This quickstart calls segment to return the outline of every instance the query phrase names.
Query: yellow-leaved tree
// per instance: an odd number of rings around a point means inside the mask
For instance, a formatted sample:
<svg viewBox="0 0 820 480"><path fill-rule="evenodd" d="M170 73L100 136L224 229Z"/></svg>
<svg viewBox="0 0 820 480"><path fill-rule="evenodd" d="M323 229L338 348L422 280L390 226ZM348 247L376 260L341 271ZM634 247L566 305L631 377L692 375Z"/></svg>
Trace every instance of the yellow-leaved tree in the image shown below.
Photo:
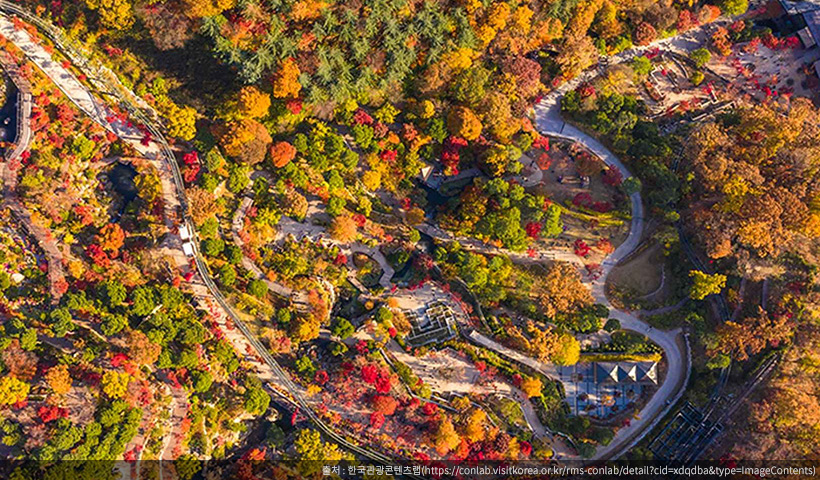
<svg viewBox="0 0 820 480"><path fill-rule="evenodd" d="M543 386L541 380L535 377L525 376L521 382L521 387L522 391L526 394L528 398L538 397L542 395L541 391Z"/></svg>
<svg viewBox="0 0 820 480"><path fill-rule="evenodd" d="M133 8L131 4L128 0L86 0L86 7L97 12L100 18L100 22L103 27L110 28L117 30L122 30L130 28L134 24Z"/></svg>
<svg viewBox="0 0 820 480"><path fill-rule="evenodd" d="M199 18L215 16L220 14L226 10L233 8L236 4L236 0L184 0L185 11L188 16L192 18Z"/></svg>
<svg viewBox="0 0 820 480"><path fill-rule="evenodd" d="M479 408L475 408L467 415L464 421L463 433L466 438L472 443L478 442L483 440L485 436L485 431L487 416L483 410Z"/></svg>
<svg viewBox="0 0 820 480"><path fill-rule="evenodd" d="M334 218L328 231L332 238L341 242L346 243L354 241L358 235L357 225L354 219L347 215L340 215Z"/></svg>
<svg viewBox="0 0 820 480"><path fill-rule="evenodd" d="M109 370L102 375L101 386L104 393L109 397L113 399L119 399L124 398L127 392L128 383L130 382L130 375L125 372L120 372Z"/></svg>
<svg viewBox="0 0 820 480"><path fill-rule="evenodd" d="M26 400L30 389L30 385L12 376L6 376L0 379L0 405L9 405Z"/></svg>
<svg viewBox="0 0 820 480"><path fill-rule="evenodd" d="M231 120L243 119L248 118L255 119L263 117L267 115L271 104L271 100L269 95L260 91L259 89L253 86L246 86L241 89L230 102L226 113L226 117Z"/></svg>
<svg viewBox="0 0 820 480"><path fill-rule="evenodd" d="M160 112L167 121L167 125L168 135L187 141L192 140L196 133L195 122L196 124L197 113L195 109L187 106L181 107L170 101L159 105Z"/></svg>
<svg viewBox="0 0 820 480"><path fill-rule="evenodd" d="M65 395L70 391L72 382L67 365L56 365L48 370L45 376L48 385L56 395Z"/></svg>
<svg viewBox="0 0 820 480"><path fill-rule="evenodd" d="M293 98L297 97L301 89L298 79L300 72L299 68L294 59L287 58L280 63L273 80L273 95L277 98Z"/></svg>
<svg viewBox="0 0 820 480"><path fill-rule="evenodd" d="M437 452L441 455L445 455L460 444L461 440L450 419L445 416L439 423L432 436L432 443Z"/></svg>
<svg viewBox="0 0 820 480"><path fill-rule="evenodd" d="M456 107L451 109L448 115L447 120L448 129L452 135L463 138L469 141L476 140L482 132L482 125L480 121L473 111L466 107Z"/></svg>

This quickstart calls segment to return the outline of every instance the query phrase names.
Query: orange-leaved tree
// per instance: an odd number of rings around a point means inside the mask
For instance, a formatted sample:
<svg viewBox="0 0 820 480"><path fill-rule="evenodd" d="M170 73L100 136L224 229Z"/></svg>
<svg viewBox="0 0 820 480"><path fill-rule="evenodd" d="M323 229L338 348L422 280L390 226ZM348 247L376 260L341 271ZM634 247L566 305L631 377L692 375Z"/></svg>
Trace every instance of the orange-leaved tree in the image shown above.
<svg viewBox="0 0 820 480"><path fill-rule="evenodd" d="M273 165L277 168L282 168L295 158L297 152L295 147L286 141L279 141L270 146L270 154Z"/></svg>

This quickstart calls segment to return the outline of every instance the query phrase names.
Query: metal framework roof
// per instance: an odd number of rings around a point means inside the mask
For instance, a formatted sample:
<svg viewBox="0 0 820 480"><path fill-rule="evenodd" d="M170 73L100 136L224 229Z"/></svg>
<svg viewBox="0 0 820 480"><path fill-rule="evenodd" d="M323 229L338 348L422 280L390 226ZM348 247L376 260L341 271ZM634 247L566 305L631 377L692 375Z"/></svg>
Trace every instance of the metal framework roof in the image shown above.
<svg viewBox="0 0 820 480"><path fill-rule="evenodd" d="M654 362L599 362L595 364L595 379L596 383L657 383L657 364Z"/></svg>

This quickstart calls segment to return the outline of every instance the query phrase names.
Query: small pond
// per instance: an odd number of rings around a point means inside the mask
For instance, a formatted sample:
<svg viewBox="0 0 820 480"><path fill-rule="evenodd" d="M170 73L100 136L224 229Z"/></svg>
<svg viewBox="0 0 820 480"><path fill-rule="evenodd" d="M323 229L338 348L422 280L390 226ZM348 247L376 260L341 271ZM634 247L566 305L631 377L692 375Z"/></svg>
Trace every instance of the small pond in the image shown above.
<svg viewBox="0 0 820 480"><path fill-rule="evenodd" d="M108 173L108 177L112 184L114 191L122 197L126 205L135 199L139 193L135 183L135 179L138 173L131 165L118 162L117 161Z"/></svg>
<svg viewBox="0 0 820 480"><path fill-rule="evenodd" d="M139 192L134 181L138 174L134 167L117 161L107 173L108 180L111 184L111 188L121 197L122 202L113 221L119 221L120 217L125 213L131 202L137 198Z"/></svg>

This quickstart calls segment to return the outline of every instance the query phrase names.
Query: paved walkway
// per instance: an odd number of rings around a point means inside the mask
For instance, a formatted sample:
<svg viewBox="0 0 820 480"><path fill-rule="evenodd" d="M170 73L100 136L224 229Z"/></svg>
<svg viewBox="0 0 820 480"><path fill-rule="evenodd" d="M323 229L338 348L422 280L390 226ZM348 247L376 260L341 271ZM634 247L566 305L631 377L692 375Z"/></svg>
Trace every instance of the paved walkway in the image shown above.
<svg viewBox="0 0 820 480"><path fill-rule="evenodd" d="M135 125L117 120L105 103L96 98L82 82L59 62L55 61L47 50L24 30L16 30L12 21L5 15L0 14L0 33L22 50L26 57L44 73L63 93L66 97L91 119L133 146L138 153L152 162L160 173L164 206L164 218L168 233L163 244L179 266L187 265L187 260L182 251L182 242L177 233L175 222L180 204L178 199L180 195L173 181L172 167L168 165L159 145L154 141L143 142L145 135Z"/></svg>
<svg viewBox="0 0 820 480"><path fill-rule="evenodd" d="M324 212L324 206L318 201L309 201L308 213L304 222L299 222L289 217L283 215L277 227L276 242L283 242L288 235L300 240L307 237L314 242L335 246L345 255L349 258L355 253L360 253L368 256L378 263L383 272L378 283L388 292L392 286L391 280L395 271L377 246L372 247L359 242L349 244L340 242L328 236L325 227L312 224L311 219ZM355 269L350 269L349 279L360 290L367 291L366 287L361 284L355 276Z"/></svg>
<svg viewBox="0 0 820 480"><path fill-rule="evenodd" d="M567 262L582 266L584 265L583 259L572 252L564 250L538 250L535 257L531 257L527 252L518 252L503 248L493 246L472 237L456 236L450 232L446 231L435 225L428 223L424 223L416 226L417 230L434 238L447 242L457 242L466 250L493 255L503 254L516 263L535 264L539 264L546 260Z"/></svg>
<svg viewBox="0 0 820 480"><path fill-rule="evenodd" d="M553 380L560 381L560 375L556 365L542 362L507 347L484 335L475 330L468 332L468 337L474 342L487 348L495 351L512 360L525 365Z"/></svg>
<svg viewBox="0 0 820 480"><path fill-rule="evenodd" d="M624 242L602 262L599 275L588 280L594 300L608 308L610 318L619 319L622 328L643 334L663 349L668 367L664 381L640 413L640 417L627 426L619 429L611 443L598 448L593 460L617 457L637 442L671 407L683 393L690 371L688 353L682 345L681 336L682 330L664 331L655 329L629 312L617 310L612 306L605 294L605 281L612 269L638 246L644 226L644 212L640 192L630 195L632 220L629 234ZM595 70L589 70L575 79L560 86L535 106L535 123L539 133L580 143L610 167L619 170L625 179L632 175L623 163L599 141L563 120L560 106L563 95L580 84L595 77L599 72ZM518 263L539 263L544 259L564 261L583 266L583 260L574 254L563 251L540 251L535 259L527 254L492 247L476 239L456 237L432 224L423 224L418 229L424 233L443 240L456 241L469 250L478 251L489 254L505 254ZM704 26L680 36L656 42L646 47L629 50L609 58L609 64L625 62L651 49L662 48L683 52L700 47L705 36ZM477 332L470 332L471 340L532 368L553 379L560 379L556 368L512 350Z"/></svg>
<svg viewBox="0 0 820 480"><path fill-rule="evenodd" d="M603 288L605 278L614 265L637 245L643 225L643 213L639 194L633 194L632 199L632 228L626 241L602 264L603 275L592 283L592 290L595 300L611 308L611 316L620 320L622 327L645 334L664 349L669 365L666 380L642 412L642 418L631 425L620 430L611 444L598 450L595 458L605 458L614 454L650 424L651 419L658 418L665 401L671 398L676 391L683 391L677 387L684 372L681 347L675 342L679 331L661 332L653 329L629 313L613 310L605 296ZM120 123L108 121L109 114L73 74L52 59L50 55L25 32L15 30L11 21L4 16L0 16L0 32L24 51L27 56L46 73L73 102L93 119L131 144L147 158L158 161L160 170L167 173L162 175L166 212L165 217L171 231L176 231L171 222L180 197L167 172L168 166L163 164L158 146L151 141L147 146L142 144L142 133L135 128ZM560 97L583 80L593 77L595 72L591 71L572 81L565 84L542 101L536 108L536 124L541 133L562 137L580 142L603 159L609 165L621 170L625 178L629 176L628 172L618 159L593 138L565 123L560 117ZM633 49L611 58L610 64L627 60L650 48L685 49L689 43L698 45L697 37L702 33L699 29L684 35L661 41L642 49ZM381 264L385 272L380 283L388 286L392 271L386 261L374 254L372 257ZM174 247L181 246L178 236L169 236Z"/></svg>
<svg viewBox="0 0 820 480"><path fill-rule="evenodd" d="M167 423L171 425L171 429L164 437L165 444L160 454L160 460L170 461L176 459L179 453L178 450L183 441L182 423L187 415L189 407L188 403L187 394L184 388L171 386L172 403L169 407L170 413L170 418Z"/></svg>
<svg viewBox="0 0 820 480"><path fill-rule="evenodd" d="M43 47L29 37L28 33L14 31L12 22L0 13L0 34L6 35L17 46L40 68L44 71L79 108L105 127L133 145L141 154L156 162L161 174L166 212L166 221L172 234L167 236L165 247L171 249L179 265L188 265L188 260L181 250L181 243L171 218L194 228L189 219L176 219L176 210L184 198L181 183L172 181L178 177L174 156L151 140L142 146L143 136L131 126L118 123L109 123L107 113L102 113L105 107L93 97L70 71L55 63ZM190 286L203 302L210 305L218 304L220 312L213 311L218 323L235 349L249 361L263 383L271 387L271 391L281 395L273 386L286 389L289 396L301 406L304 413L333 441L359 455L377 462L388 463L391 459L382 452L373 450L350 441L320 419L305 401L304 389L296 386L263 346L232 310L211 279L206 266L197 252L194 258L201 273L203 284L190 283ZM2 2L6 9L13 8L7 2ZM124 479L127 475L126 470L121 470Z"/></svg>
<svg viewBox="0 0 820 480"><path fill-rule="evenodd" d="M143 157L153 161L160 172L165 210L164 220L169 231L163 246L171 250L178 265L187 265L187 260L181 250L181 242L174 225L179 195L171 178L170 167L164 163L160 148L155 142L144 142L144 134L132 125L118 121L112 121L113 116L106 106L94 97L86 87L68 70L52 59L51 55L24 30L15 30L12 21L0 14L0 33L20 48L28 59L44 72L71 102L94 121L132 145ZM32 223L29 213L16 197L17 172L7 168L7 163L1 167L4 184L4 204L14 212L36 239L46 253L49 263L49 273L53 302L58 301L60 297L55 290L58 279L65 281L63 270L63 255L50 231ZM184 389L172 389L171 421L172 429L165 439L165 446L161 454L161 459L170 460L174 458L174 451L182 440L181 423L187 411L187 400ZM31 109L31 98L26 85L19 85L23 103L22 115L18 121L24 126L24 133L12 155L20 155L29 148L31 136L28 126ZM123 477L134 475L133 471L126 472L122 467L121 472Z"/></svg>
<svg viewBox="0 0 820 480"><path fill-rule="evenodd" d="M617 249L602 262L600 277L591 280L591 291L596 302L605 305L609 311L609 317L619 319L622 328L643 334L663 349L668 366L664 381L640 413L640 417L627 426L619 429L610 445L599 447L593 459L603 459L618 456L650 430L655 420L663 417L684 391L689 373L689 356L678 340L683 330L662 331L655 329L628 312L617 310L612 306L605 294L605 281L612 269L638 246L644 226L644 212L640 194L636 192L630 196L632 211L632 223L628 237ZM624 180L632 175L622 162L595 138L564 122L560 113L560 104L562 96L582 82L590 79L598 73L590 70L576 80L566 83L546 97L535 107L536 128L544 135L555 136L580 143L600 158L610 167L620 171ZM700 44L696 39L702 34L693 33L656 43L650 47L697 48ZM643 53L643 49L633 49L613 58L615 64Z"/></svg>
<svg viewBox="0 0 820 480"><path fill-rule="evenodd" d="M258 278L264 280L270 290L281 297L292 300L296 303L305 303L300 301L301 299L297 299L294 290L279 283L269 280L262 270L256 264L252 259L245 255L244 249L245 245L240 233L244 226L244 222L248 209L253 205L253 199L249 197L244 197L234 215L232 222L232 229L231 233L235 244L243 250L242 265L244 268L251 272Z"/></svg>
<svg viewBox="0 0 820 480"><path fill-rule="evenodd" d="M19 73L15 59L4 52L0 57L4 69L18 88L18 126L14 149L8 154L4 163L0 165L0 175L3 181L3 206L11 211L15 217L34 238L47 257L51 304L57 304L62 296L62 285L65 281L65 275L63 265L63 255L50 231L32 222L31 213L19 199L16 193L18 178L18 170L9 168L9 165L19 159L23 153L29 150L32 139L32 134L30 126L33 102L29 83Z"/></svg>

